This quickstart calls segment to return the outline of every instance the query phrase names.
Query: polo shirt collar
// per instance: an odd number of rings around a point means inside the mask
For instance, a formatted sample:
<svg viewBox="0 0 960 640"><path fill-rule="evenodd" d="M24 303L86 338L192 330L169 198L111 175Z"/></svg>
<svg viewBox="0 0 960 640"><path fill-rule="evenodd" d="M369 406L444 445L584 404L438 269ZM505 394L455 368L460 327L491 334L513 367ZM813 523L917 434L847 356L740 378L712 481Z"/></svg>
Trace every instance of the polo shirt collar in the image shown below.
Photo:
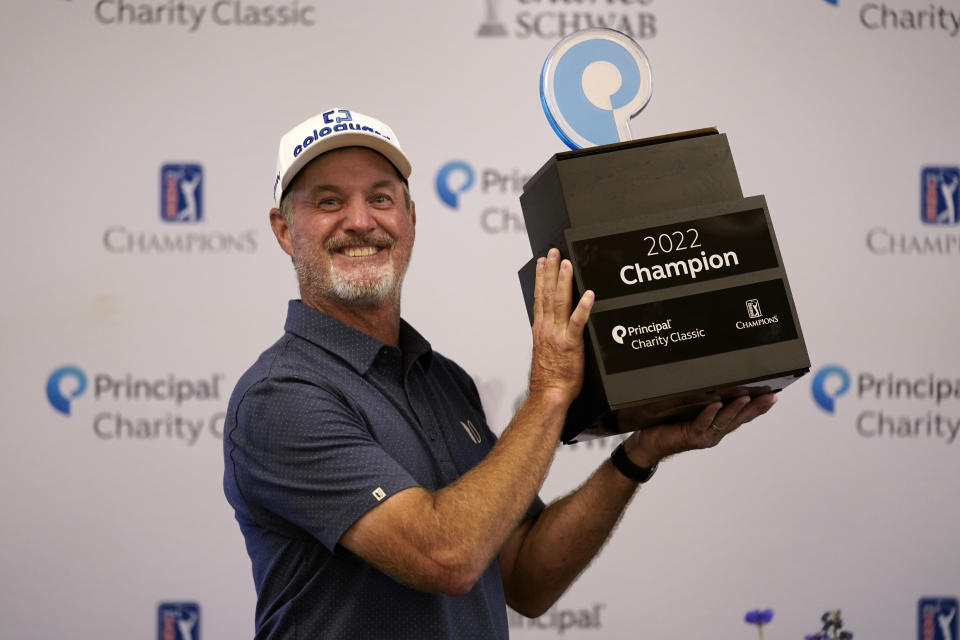
<svg viewBox="0 0 960 640"><path fill-rule="evenodd" d="M288 304L288 312L284 330L312 343L338 357L352 366L358 373L365 374L373 364L376 358L384 348L395 348L320 311L306 305L300 300L291 300ZM403 319L401 319L399 341L399 350L406 356L405 360L411 363L422 357L426 367L432 357L432 350L428 341Z"/></svg>

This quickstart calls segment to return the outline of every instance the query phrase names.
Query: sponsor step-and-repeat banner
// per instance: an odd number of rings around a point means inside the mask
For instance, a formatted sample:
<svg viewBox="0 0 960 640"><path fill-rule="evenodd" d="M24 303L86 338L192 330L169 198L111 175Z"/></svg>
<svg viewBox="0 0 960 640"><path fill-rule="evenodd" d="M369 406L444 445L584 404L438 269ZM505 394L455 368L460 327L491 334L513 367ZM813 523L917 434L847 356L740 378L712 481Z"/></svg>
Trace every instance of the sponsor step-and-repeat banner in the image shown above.
<svg viewBox="0 0 960 640"><path fill-rule="evenodd" d="M3 484L0 562L5 586L0 603L5 638L130 638L192 640L252 637L255 599L249 559L222 490L222 432L227 400L241 373L281 334L287 299L297 297L295 275L268 227L278 137L293 124L337 104L389 122L412 160L411 191L417 207L417 245L405 284L403 314L440 351L456 360L475 378L492 428L500 432L523 397L530 354L529 326L516 273L531 253L519 200L525 184L551 155L565 150L543 113L538 94L541 65L556 41L582 28L612 27L638 40L652 63L654 96L631 127L636 138L714 127L727 134L745 197L764 193L801 325L779 311L781 291L750 285L736 305L679 325L680 308L657 316L597 317L613 358L706 357L720 316L732 318L738 332L802 332L813 364L809 375L782 391L775 409L710 450L670 458L638 495L600 556L550 611L536 618L507 614L512 638L751 638L760 619L766 639L801 638L822 629L824 612L841 609L844 628L864 639L958 640L960 435L960 291L956 278L960 249L960 2L798 0L709 3L704 0L486 0L332 3L315 0L50 0L5 6L0 71L6 97L3 163L8 226L2 240L2 399L7 419L0 462ZM611 268L611 294L737 277L744 264L777 264L770 247L746 231L718 252L690 237L646 230ZM559 447L541 495L551 501L576 487L618 444L612 437Z"/></svg>

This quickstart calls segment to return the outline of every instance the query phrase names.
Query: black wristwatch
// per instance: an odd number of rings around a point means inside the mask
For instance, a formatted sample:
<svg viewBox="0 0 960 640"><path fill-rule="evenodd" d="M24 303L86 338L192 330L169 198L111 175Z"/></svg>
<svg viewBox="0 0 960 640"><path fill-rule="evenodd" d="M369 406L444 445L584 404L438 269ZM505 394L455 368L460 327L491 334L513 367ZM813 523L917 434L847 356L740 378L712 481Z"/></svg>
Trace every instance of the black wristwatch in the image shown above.
<svg viewBox="0 0 960 640"><path fill-rule="evenodd" d="M640 467L633 463L629 458L622 443L615 448L611 456L611 461L614 467L622 474L629 479L633 481L641 484L649 480L654 474L658 467L658 463L650 467Z"/></svg>

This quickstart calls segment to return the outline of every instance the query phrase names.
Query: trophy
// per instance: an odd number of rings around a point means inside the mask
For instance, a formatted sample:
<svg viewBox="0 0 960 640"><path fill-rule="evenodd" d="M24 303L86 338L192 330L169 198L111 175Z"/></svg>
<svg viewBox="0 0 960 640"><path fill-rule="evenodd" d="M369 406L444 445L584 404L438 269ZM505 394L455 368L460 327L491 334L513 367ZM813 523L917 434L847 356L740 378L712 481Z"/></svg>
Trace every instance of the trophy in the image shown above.
<svg viewBox="0 0 960 640"><path fill-rule="evenodd" d="M531 321L536 258L555 246L573 265L575 294L591 289L596 295L585 338L585 373L582 391L569 408L561 439L565 444L632 431L649 425L690 420L709 402L778 391L809 371L810 362L764 196L744 197L726 136L713 127L633 141L628 121L645 107L652 93L652 73L645 53L628 35L600 27L576 32L562 39L548 54L541 76L541 102L551 126L571 150L553 155L525 185L520 199L533 257L518 273Z"/></svg>

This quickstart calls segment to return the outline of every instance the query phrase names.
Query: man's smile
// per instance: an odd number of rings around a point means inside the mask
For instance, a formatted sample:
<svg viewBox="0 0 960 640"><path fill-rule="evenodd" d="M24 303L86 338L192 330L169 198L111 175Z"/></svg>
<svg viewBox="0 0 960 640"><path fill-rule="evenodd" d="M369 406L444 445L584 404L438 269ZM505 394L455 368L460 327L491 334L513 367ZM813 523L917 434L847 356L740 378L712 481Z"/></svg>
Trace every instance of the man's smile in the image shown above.
<svg viewBox="0 0 960 640"><path fill-rule="evenodd" d="M346 247L340 250L340 253L348 257L364 257L373 255L377 253L381 250L379 247L371 246L363 246L361 247Z"/></svg>

